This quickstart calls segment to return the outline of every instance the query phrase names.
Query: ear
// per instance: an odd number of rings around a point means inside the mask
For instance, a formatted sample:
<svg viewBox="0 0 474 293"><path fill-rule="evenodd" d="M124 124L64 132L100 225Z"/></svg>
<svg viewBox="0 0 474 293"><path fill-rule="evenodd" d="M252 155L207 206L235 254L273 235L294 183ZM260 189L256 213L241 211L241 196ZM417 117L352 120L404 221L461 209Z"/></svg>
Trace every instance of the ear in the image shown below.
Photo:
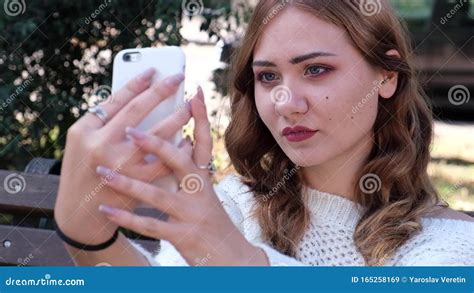
<svg viewBox="0 0 474 293"><path fill-rule="evenodd" d="M394 94L397 88L398 82L398 73L399 72L382 70L381 76L381 80L383 81L379 90L379 95L383 98L387 99L391 98ZM388 51L387 50L386 55L393 56L400 58L400 55L398 51L394 49L392 49Z"/></svg>

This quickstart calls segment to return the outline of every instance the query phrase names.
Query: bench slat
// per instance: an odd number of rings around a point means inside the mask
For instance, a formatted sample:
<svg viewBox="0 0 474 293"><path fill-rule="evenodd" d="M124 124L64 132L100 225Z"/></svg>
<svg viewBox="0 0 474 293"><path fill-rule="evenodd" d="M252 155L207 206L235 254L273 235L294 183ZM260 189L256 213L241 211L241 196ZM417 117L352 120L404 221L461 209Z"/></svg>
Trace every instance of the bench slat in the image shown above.
<svg viewBox="0 0 474 293"><path fill-rule="evenodd" d="M42 175L8 171L4 170L0 170L0 182L5 182L6 177L17 174L20 181L24 179L24 190L17 193L10 193L5 190L5 188L0 188L0 212L7 213L18 213L38 215L44 217L48 217L52 218L59 184L59 176L55 175ZM161 219L166 219L166 214L151 208L137 208L136 213L140 215L155 217Z"/></svg>
<svg viewBox="0 0 474 293"><path fill-rule="evenodd" d="M74 264L65 247L62 241L54 231L48 230L12 226L0 225L0 262L9 265L34 266L73 266ZM156 251L159 246L159 241L145 240L133 240L140 244L149 251Z"/></svg>
<svg viewBox="0 0 474 293"><path fill-rule="evenodd" d="M18 212L29 213L27 212L41 213L52 216L59 183L59 176L53 175L38 175L19 172L15 172L0 170L0 182L4 182L8 176L17 176L20 183L24 179L24 190L15 193L9 192L3 188L0 189L0 208L3 210L8 210L14 212ZM12 182L13 178L7 181Z"/></svg>

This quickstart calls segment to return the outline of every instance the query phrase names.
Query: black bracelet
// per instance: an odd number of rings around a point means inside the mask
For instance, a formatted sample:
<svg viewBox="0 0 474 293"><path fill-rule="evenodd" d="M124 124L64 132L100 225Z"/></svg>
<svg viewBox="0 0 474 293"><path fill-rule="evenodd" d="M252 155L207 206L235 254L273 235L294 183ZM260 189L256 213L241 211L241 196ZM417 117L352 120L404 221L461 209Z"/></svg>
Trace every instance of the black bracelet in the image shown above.
<svg viewBox="0 0 474 293"><path fill-rule="evenodd" d="M90 251L95 251L102 250L109 247L110 246L117 240L119 232L119 231L118 227L114 234L110 239L103 243L95 245L90 245L81 243L74 240L65 235L59 228L59 227L56 223L56 231L58 235L63 241L71 246L81 250Z"/></svg>

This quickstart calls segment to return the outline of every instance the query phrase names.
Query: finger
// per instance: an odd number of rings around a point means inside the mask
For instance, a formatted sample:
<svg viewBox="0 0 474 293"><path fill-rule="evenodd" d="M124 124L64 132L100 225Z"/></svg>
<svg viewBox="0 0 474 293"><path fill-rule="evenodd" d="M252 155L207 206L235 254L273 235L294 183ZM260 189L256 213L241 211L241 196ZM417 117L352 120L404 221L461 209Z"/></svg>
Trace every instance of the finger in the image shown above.
<svg viewBox="0 0 474 293"><path fill-rule="evenodd" d="M212 140L210 123L208 119L207 113L207 109L205 104L204 95L201 87L198 88L197 98L192 103L191 111L194 118L195 124L194 132L195 144L194 152L193 157L194 162L198 165L207 165L212 158Z"/></svg>
<svg viewBox="0 0 474 293"><path fill-rule="evenodd" d="M105 102L99 105L107 112L107 119L110 121L117 113L135 97L149 88L152 78L156 71L154 68L149 68L131 80L122 88L116 92L111 95ZM103 127L103 121L102 121L92 113L87 113L83 118L83 122L85 126L97 129Z"/></svg>
<svg viewBox="0 0 474 293"><path fill-rule="evenodd" d="M185 125L188 124L192 116L191 111L191 104L192 100L196 99L197 95L190 100L185 102L182 107L180 107L173 115L169 116L160 122L147 132L148 134L155 135L168 140L172 139L175 134L182 130ZM191 151L192 149L192 143L190 140L191 144Z"/></svg>
<svg viewBox="0 0 474 293"><path fill-rule="evenodd" d="M157 136L151 136L137 129L131 128L127 128L126 131L128 135L133 138L134 143L144 151L157 155L163 163L173 170L179 180L181 180L186 174L193 173L197 173L198 169L192 160L191 156L186 155L183 151L169 142Z"/></svg>
<svg viewBox="0 0 474 293"><path fill-rule="evenodd" d="M184 154L185 154L189 157L193 156L192 155L193 149L193 143L191 139L192 138L186 137L183 144L180 148Z"/></svg>
<svg viewBox="0 0 474 293"><path fill-rule="evenodd" d="M151 163L144 162L129 167L128 170L130 175L134 175L137 179L142 180L148 182L152 182L166 176L173 174L173 171L159 160Z"/></svg>
<svg viewBox="0 0 474 293"><path fill-rule="evenodd" d="M104 129L109 133L111 138L123 138L123 130L128 126L136 126L159 104L167 98L173 95L177 90L184 78L184 74L180 73L179 74L168 77L155 83L148 89L135 98L122 109L105 125Z"/></svg>
<svg viewBox="0 0 474 293"><path fill-rule="evenodd" d="M179 131L190 121L191 117L191 106L190 102L186 102L180 109L160 122L148 131L146 131L150 134L159 136L165 139L170 139Z"/></svg>
<svg viewBox="0 0 474 293"><path fill-rule="evenodd" d="M105 205L99 205L99 211L101 212L110 220L122 227L133 231L141 235L157 239L164 239L169 240L174 238L179 232L176 224L174 224L159 220L150 217L140 216L122 209L118 209Z"/></svg>
<svg viewBox="0 0 474 293"><path fill-rule="evenodd" d="M177 203L177 197L172 195L161 188L133 178L118 173L114 173L109 169L103 166L98 166L96 172L103 177L103 182L108 186L119 193L132 198L133 199L146 203L159 210L168 212L169 210L173 214L178 210Z"/></svg>
<svg viewBox="0 0 474 293"><path fill-rule="evenodd" d="M164 177L168 175L173 174L173 171L164 164L159 159L152 163L145 162L128 167L129 174L135 174L137 179L149 182ZM182 140L182 142L178 146L183 153L190 157L192 156L193 149L191 140L188 136L188 138Z"/></svg>
<svg viewBox="0 0 474 293"><path fill-rule="evenodd" d="M145 152L131 141L136 149L132 155L131 164L129 164L127 168L122 171L124 175L133 177L142 181L151 182L160 178L173 174L173 171L164 164L162 162L159 158L151 162L145 160L146 152ZM178 146L183 152L189 156L193 155L192 154L192 142L190 138L182 139Z"/></svg>

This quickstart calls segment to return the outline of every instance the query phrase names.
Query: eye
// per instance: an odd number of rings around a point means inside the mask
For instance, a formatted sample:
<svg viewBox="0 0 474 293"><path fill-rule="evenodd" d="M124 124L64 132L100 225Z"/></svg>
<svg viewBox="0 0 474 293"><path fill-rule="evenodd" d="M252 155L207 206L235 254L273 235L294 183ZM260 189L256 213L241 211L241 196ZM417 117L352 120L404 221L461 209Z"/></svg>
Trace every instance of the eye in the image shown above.
<svg viewBox="0 0 474 293"><path fill-rule="evenodd" d="M325 73L327 71L329 71L329 68L321 66L315 65L311 65L306 69L305 74L308 74L312 76L318 76Z"/></svg>
<svg viewBox="0 0 474 293"><path fill-rule="evenodd" d="M278 80L278 78L276 74L271 72L263 72L258 74L257 75L257 80L260 81L264 83L272 82L273 81Z"/></svg>

